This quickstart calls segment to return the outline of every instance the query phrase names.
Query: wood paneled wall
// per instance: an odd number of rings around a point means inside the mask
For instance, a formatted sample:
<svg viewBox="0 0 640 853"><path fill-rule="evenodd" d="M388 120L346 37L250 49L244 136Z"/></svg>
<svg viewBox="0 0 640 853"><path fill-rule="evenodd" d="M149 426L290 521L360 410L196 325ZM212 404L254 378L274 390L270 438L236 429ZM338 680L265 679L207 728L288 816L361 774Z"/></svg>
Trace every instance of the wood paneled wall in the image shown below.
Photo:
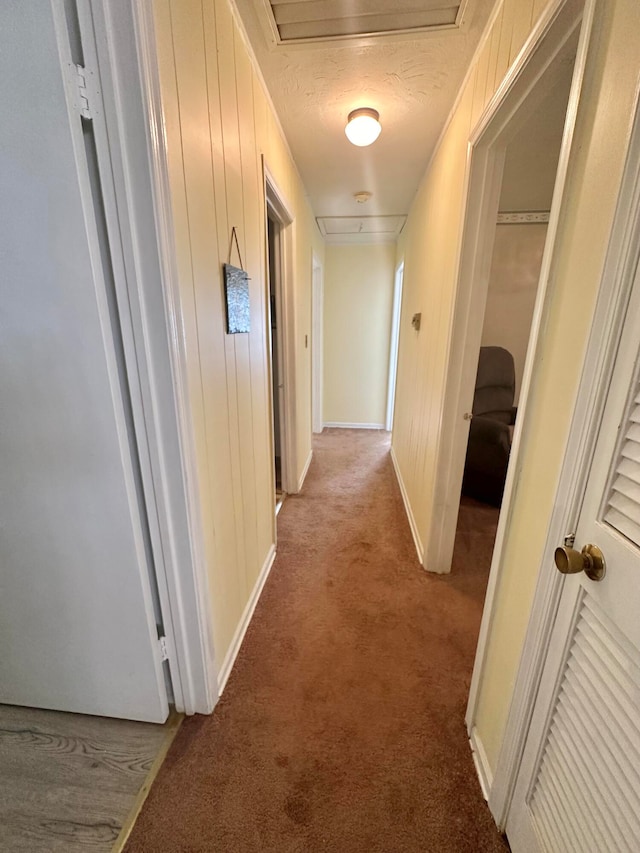
<svg viewBox="0 0 640 853"><path fill-rule="evenodd" d="M198 462L200 500L211 593L216 659L222 665L257 580L275 542L269 343L267 327L265 221L262 156L295 217L293 227L297 426L296 442L300 477L311 450L310 346L305 346L305 335L310 339L312 249L322 258L324 248L294 164L227 0L154 0L154 15L165 126L181 300L188 365L188 390ZM250 277L251 333L226 335L221 269L229 257L231 229L236 228L245 269ZM240 265L235 252L231 262Z"/></svg>

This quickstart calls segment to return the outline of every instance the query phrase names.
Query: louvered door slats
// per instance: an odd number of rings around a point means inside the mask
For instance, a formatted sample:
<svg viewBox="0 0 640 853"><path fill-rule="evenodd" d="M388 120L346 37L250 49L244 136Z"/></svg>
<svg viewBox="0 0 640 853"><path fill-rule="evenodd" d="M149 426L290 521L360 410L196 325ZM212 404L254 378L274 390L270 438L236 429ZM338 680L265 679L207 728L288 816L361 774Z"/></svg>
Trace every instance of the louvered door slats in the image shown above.
<svg viewBox="0 0 640 853"><path fill-rule="evenodd" d="M635 396L621 429L620 448L613 468L614 474L605 505L603 515L605 521L634 543L640 546L640 391L636 390Z"/></svg>
<svg viewBox="0 0 640 853"><path fill-rule="evenodd" d="M528 802L532 817L540 837L549 853L595 853L601 851L635 852L640 830L640 653L585 593L575 628L535 781Z"/></svg>
<svg viewBox="0 0 640 853"><path fill-rule="evenodd" d="M566 690L569 695L575 694L576 703L593 723L596 729L600 727L606 736L608 746L620 767L624 767L626 772L630 772L629 784L640 786L640 768L629 766L625 759L626 754L633 750L623 730L617 723L610 713L607 713L602 704L600 706L594 705L582 687L574 683Z"/></svg>
<svg viewBox="0 0 640 853"><path fill-rule="evenodd" d="M635 684L640 684L640 659L631 643L624 636L619 634L617 638L609 631L607 627L589 607L589 602L587 598L582 615L582 620L589 625L594 634L598 637L600 644L606 646L608 653L614 657L618 664L625 672L629 673Z"/></svg>
<svg viewBox="0 0 640 853"><path fill-rule="evenodd" d="M560 761L558 757L561 753L560 743L556 743L557 749L548 756L550 785L554 785L552 780L556 777L560 790L556 787L553 791L556 802L562 802L564 798L561 792L570 791L572 801L580 806L573 811L565 806L563 811L573 830L572 834L579 842L578 850L588 848L590 841L584 828L588 825L589 813L587 801L578 785L577 777L571 774L570 769L565 762ZM556 740L554 735L552 741Z"/></svg>
<svg viewBox="0 0 640 853"><path fill-rule="evenodd" d="M618 473L635 484L640 486L640 464L628 458L622 457L617 468Z"/></svg>
<svg viewBox="0 0 640 853"><path fill-rule="evenodd" d="M604 665L615 681L617 687L632 705L637 701L637 690L635 684L640 682L636 674L636 682L633 681L633 672L627 672L624 668L620 666L616 658L605 646L604 650L592 632L585 632L581 627L580 632L584 637L588 655L591 654L601 653L605 658ZM630 670L635 668L630 665Z"/></svg>
<svg viewBox="0 0 640 853"><path fill-rule="evenodd" d="M566 735L572 735L577 751L570 760L575 763L580 762L583 768L583 773L588 783L593 787L593 780L598 778L599 784L593 791L594 799L598 798L600 790L608 790L612 795L609 810L609 820L613 819L620 832L620 841L629 834L633 825L633 819L629 814L629 806L626 800L623 788L617 775L618 767L598 746L597 732L592 730L587 719L576 719L575 714L581 710L568 702L565 694L561 700L565 705L566 716L559 726L564 728ZM568 730L573 725L576 729ZM593 833L595 828L591 827Z"/></svg>
<svg viewBox="0 0 640 853"><path fill-rule="evenodd" d="M638 837L640 830L639 818L633 814L633 805L628 796L628 780L625 770L626 761L621 763L612 754L602 747L598 728L593 726L581 707L576 705L565 693L560 701L565 703L569 718L576 721L577 727L575 740L582 755L590 778L599 778L600 786L613 794L611 811L624 836Z"/></svg>

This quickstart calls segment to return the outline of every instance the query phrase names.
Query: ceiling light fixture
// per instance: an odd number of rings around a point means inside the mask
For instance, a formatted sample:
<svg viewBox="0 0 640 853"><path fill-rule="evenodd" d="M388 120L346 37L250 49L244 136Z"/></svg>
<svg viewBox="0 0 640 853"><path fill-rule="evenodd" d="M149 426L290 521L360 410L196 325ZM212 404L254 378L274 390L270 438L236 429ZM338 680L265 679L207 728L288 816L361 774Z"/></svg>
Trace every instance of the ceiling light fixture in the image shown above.
<svg viewBox="0 0 640 853"><path fill-rule="evenodd" d="M352 144L361 147L367 146L373 143L378 137L382 129L379 120L379 114L375 109L365 107L356 109L349 113L348 120L345 130L347 137Z"/></svg>

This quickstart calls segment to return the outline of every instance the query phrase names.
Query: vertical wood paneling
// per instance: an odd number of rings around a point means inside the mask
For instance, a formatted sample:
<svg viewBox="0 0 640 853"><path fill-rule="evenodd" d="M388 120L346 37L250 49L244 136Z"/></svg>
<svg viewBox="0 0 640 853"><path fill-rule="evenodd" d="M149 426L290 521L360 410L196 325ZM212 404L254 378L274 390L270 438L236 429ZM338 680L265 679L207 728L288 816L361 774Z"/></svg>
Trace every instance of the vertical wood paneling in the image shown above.
<svg viewBox="0 0 640 853"><path fill-rule="evenodd" d="M241 252L245 247L240 166L240 153L239 144L232 14L225 0L214 0L218 70L219 98L218 110L221 118L223 159L226 205L226 228L222 231L222 221L218 222L221 251L225 251L224 260L229 261L230 239L232 228L236 228ZM247 586L245 520L244 513L243 474L241 458L242 432L240 421L242 378L239 374L237 337L245 337L224 335L227 366L227 403L229 415L229 450L233 463L233 476L231 484L231 492L236 518L241 520L237 527L235 572L238 589L245 595ZM238 266L240 262L233 247L232 262Z"/></svg>
<svg viewBox="0 0 640 853"><path fill-rule="evenodd" d="M502 30L502 24L504 13L504 5L502 5L498 13L492 31L490 39L490 47L487 78L485 93L485 104L489 102L496 90L500 80L496 80L498 60Z"/></svg>
<svg viewBox="0 0 640 853"><path fill-rule="evenodd" d="M545 7L549 4L550 0L534 0L533 6L532 19L532 27L536 24Z"/></svg>
<svg viewBox="0 0 640 853"><path fill-rule="evenodd" d="M522 48L531 30L531 26L533 10L533 0L517 0L514 4L515 12L510 52L510 64L514 61Z"/></svg>
<svg viewBox="0 0 640 853"><path fill-rule="evenodd" d="M503 8L502 20L495 78L494 82L496 90L505 76L510 64L510 55L513 30L513 25L515 14L515 7L513 2L504 1Z"/></svg>
<svg viewBox="0 0 640 853"><path fill-rule="evenodd" d="M188 389L199 468L198 472L206 552L211 583L216 653L222 663L275 536L267 316L266 253L262 169L263 152L295 215L295 258L310 258L312 242L322 258L322 244L311 227L312 219L300 180L249 57L227 0L154 0L154 12L166 134L180 292L188 370ZM231 227L236 226L244 265L250 275L251 331L248 335L226 335L221 264L228 261ZM300 305L310 304L311 269L299 262L295 270ZM302 398L311 393L305 367L301 381ZM310 447L310 435L295 436L299 447ZM310 428L305 417L299 426L302 432ZM232 263L240 264L234 252Z"/></svg>
<svg viewBox="0 0 640 853"><path fill-rule="evenodd" d="M489 37L484 45L478 58L477 66L476 83L474 94L472 117L472 126L474 126L484 110L489 66L489 57L491 45L491 37Z"/></svg>
<svg viewBox="0 0 640 853"><path fill-rule="evenodd" d="M236 424L235 382L230 382L230 373L235 370L235 352L227 346L224 330L224 298L221 284L214 266L208 273L208 286L217 299L212 313L206 314L203 320L209 323L214 317L215 327L208 328L209 334L202 337L211 341L211 358L204 370L203 385L208 392L212 410L210 418L212 423L218 422L218 430L210 440L212 459L210 482L212 501L219 523L216 527L217 552L215 562L209 567L215 579L213 594L223 602L235 602L221 616L215 615L224 639L234 631L234 615L242 603L243 596L237 585L237 569L232 572L229 567L239 565L243 552L238 552L237 541L242 534L243 520L238 511L239 502L238 487L234 473L234 460L237 468L237 446L233 443L232 426ZM217 269L228 260L229 244L228 240L227 199L220 102L215 11L212 0L202 3L202 37L206 75L207 116L200 130L209 137L203 140L203 157L209 159L211 165L209 180L213 197L213 220L209 225L207 238L215 248ZM228 484L227 501L216 500L216 492L220 483ZM226 399L227 405L219 404Z"/></svg>
<svg viewBox="0 0 640 853"><path fill-rule="evenodd" d="M263 292L262 262L263 256L258 200L260 190L256 165L256 146L253 99L253 74L249 58L242 43L237 27L234 26L234 44L242 184L243 214L245 242L243 258L251 279L250 286L252 334L247 338L246 362L242 363L247 373L249 395L241 420L251 417L250 423L268 423L269 411L266 405L264 380L267 357L265 342L266 328L266 285ZM255 542L255 557L248 551L247 558L248 595L255 584L260 568L259 553L260 533L258 503L268 504L272 500L270 471L271 461L266 455L267 445L263 439L269 434L267 429L258 434L253 428L247 438L246 452L252 464L246 466L243 489L247 503L247 528L250 532L249 539Z"/></svg>
<svg viewBox="0 0 640 853"><path fill-rule="evenodd" d="M213 335L206 326L207 320L220 310L221 296L212 285L210 271L218 266L219 258L215 238L215 204L212 167L208 134L208 120L207 75L200 3L196 0L185 0L178 5L174 0L171 7L174 55L182 146L182 164L186 193L194 294L195 332L198 350L197 354L203 403L203 427L205 434L202 455L201 477L207 481L207 499L203 503L204 527L212 588L215 597L233 597L236 609L239 602L238 591L214 569L225 554L224 550L214 548L215 529L222 531L233 521L223 507L218 506L213 499L212 485L218 472L218 448L229 443L228 422L221 416L215 400L226 391L225 371L219 368L224 361L221 328Z"/></svg>

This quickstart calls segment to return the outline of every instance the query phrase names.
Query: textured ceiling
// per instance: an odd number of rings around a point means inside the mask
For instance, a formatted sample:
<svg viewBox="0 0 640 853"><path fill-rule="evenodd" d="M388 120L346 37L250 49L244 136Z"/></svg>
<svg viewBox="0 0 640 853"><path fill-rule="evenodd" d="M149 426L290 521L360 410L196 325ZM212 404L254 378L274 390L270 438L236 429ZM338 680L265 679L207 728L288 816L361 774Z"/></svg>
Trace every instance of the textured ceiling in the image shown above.
<svg viewBox="0 0 640 853"><path fill-rule="evenodd" d="M417 35L385 35L300 45L279 44L270 23L267 0L235 0L236 4L310 198L315 215L322 217L406 214L496 0L468 0L458 27ZM361 105L378 109L383 130L378 140L369 148L356 148L349 143L343 131L348 113ZM375 0L376 8L396 9L407 0ZM364 206L353 199L354 192L368 190L374 195ZM425 0L423 6L442 7L447 5ZM353 0L340 0L346 8L354 5ZM291 5L313 5L315 0Z"/></svg>

